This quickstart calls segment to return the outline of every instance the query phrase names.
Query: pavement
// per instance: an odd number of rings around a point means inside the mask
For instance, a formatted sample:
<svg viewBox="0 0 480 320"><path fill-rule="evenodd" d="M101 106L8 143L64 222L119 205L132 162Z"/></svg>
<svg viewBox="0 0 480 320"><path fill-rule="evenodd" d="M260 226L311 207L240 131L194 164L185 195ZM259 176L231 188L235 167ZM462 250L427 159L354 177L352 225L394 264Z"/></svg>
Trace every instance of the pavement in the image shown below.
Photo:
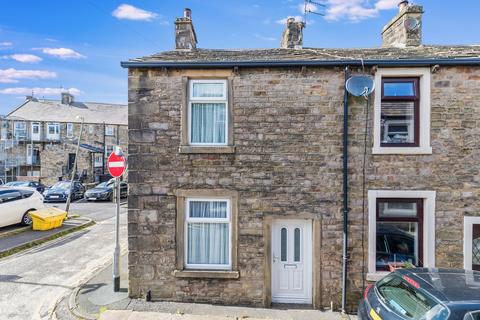
<svg viewBox="0 0 480 320"><path fill-rule="evenodd" d="M57 302L90 279L92 275L101 270L110 263L114 246L115 205L107 202L104 207L93 204L82 204L91 207L90 217L101 216L95 225L89 227L8 257L0 259L0 319L52 319ZM122 209L120 224L120 230L121 248L126 252L127 242L126 210ZM80 211L76 211L72 205L72 213L84 214ZM7 237L1 237L0 242L4 241Z"/></svg>
<svg viewBox="0 0 480 320"><path fill-rule="evenodd" d="M287 305L276 306L272 309L188 303L167 302L163 301L147 302L141 299L128 299L128 283L127 254L121 258L121 292L113 292L112 281L112 268L111 263L96 274L88 281L72 292L70 296L65 298L60 302L55 315L57 319L87 319L120 320L154 319L163 320L199 320L203 319L216 320L248 319L253 320L269 319L286 320L310 320L314 319L331 320L346 319L340 313L320 311L303 306ZM357 318L354 316L346 316L346 318ZM68 311L72 312L69 316Z"/></svg>

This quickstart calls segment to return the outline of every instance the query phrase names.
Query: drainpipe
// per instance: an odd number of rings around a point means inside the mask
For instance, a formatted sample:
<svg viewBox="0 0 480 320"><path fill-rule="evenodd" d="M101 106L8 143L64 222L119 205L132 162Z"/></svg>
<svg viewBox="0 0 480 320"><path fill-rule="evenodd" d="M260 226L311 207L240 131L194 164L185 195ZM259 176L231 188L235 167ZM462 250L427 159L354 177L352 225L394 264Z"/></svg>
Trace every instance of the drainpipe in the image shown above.
<svg viewBox="0 0 480 320"><path fill-rule="evenodd" d="M349 69L347 65L344 72L345 81L344 98L344 108L343 131L343 253L342 280L342 301L341 310L343 314L346 314L346 300L347 278L348 242L348 172L348 93L346 89L346 82L348 78L349 73Z"/></svg>

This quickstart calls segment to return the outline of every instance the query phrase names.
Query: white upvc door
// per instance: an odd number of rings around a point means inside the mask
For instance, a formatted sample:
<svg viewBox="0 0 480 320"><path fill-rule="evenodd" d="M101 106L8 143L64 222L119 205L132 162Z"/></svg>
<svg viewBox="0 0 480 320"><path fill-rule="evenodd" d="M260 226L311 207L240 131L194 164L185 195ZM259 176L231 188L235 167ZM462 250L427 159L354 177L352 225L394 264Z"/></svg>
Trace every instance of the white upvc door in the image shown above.
<svg viewBox="0 0 480 320"><path fill-rule="evenodd" d="M31 123L31 136L32 140L36 141L40 141L41 140L41 136L40 123L36 122L32 122L34 123Z"/></svg>
<svg viewBox="0 0 480 320"><path fill-rule="evenodd" d="M271 247L272 267L272 302L283 303L289 303L312 304L312 224L310 220L278 220L273 222L272 227L272 243Z"/></svg>

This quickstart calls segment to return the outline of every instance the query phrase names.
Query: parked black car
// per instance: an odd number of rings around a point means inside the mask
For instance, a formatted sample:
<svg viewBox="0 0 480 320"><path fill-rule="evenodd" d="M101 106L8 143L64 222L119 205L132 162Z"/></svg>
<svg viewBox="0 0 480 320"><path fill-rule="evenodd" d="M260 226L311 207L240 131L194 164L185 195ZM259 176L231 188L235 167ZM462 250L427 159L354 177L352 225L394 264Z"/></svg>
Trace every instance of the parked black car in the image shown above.
<svg viewBox="0 0 480 320"><path fill-rule="evenodd" d="M85 194L85 198L87 201L104 200L108 200L113 201L113 191L115 187L115 179L110 180L99 184L93 188L86 191ZM128 193L128 184L122 180L120 183L120 195L122 198L127 197Z"/></svg>
<svg viewBox="0 0 480 320"><path fill-rule="evenodd" d="M70 181L60 181L56 183L50 188L44 192L44 202L66 202L70 191L70 187L71 183ZM72 193L71 200L75 200L83 198L85 192L85 188L79 181L74 181L72 189Z"/></svg>
<svg viewBox="0 0 480 320"><path fill-rule="evenodd" d="M43 193L45 189L45 185L36 181L12 181L7 183L3 186L14 187L28 187L36 189L38 192Z"/></svg>
<svg viewBox="0 0 480 320"><path fill-rule="evenodd" d="M411 269L398 269L373 285L368 286L364 293L364 297L359 305L357 317L361 320L403 320L408 319L421 320L480 320L480 272L460 269L441 269L413 268Z"/></svg>

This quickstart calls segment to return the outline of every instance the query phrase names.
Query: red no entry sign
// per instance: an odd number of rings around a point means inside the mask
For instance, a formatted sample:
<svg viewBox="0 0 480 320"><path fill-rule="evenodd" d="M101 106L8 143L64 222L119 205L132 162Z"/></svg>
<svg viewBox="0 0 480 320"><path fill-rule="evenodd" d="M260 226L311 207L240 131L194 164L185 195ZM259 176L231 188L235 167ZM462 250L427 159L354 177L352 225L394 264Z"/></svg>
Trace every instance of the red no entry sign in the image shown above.
<svg viewBox="0 0 480 320"><path fill-rule="evenodd" d="M123 156L119 156L112 152L109 157L107 161L107 167L110 174L114 177L119 177L123 174L126 167L126 162L124 157Z"/></svg>

